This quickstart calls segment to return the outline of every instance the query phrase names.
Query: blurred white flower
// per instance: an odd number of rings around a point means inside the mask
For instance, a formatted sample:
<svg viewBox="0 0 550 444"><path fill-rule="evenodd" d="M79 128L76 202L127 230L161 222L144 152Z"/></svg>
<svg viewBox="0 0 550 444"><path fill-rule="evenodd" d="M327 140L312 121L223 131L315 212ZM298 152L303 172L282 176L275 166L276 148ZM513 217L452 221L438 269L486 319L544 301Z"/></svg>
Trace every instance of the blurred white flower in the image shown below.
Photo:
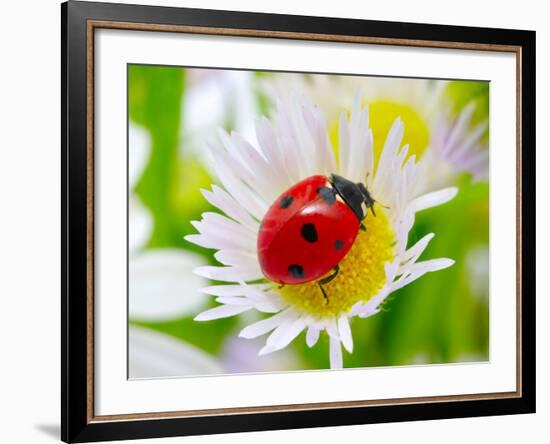
<svg viewBox="0 0 550 444"><path fill-rule="evenodd" d="M468 274L467 281L469 284L473 295L481 299L488 300L489 294L489 262L490 258L489 253L489 247L486 243L485 245L479 245L473 248L467 253L465 265Z"/></svg>
<svg viewBox="0 0 550 444"><path fill-rule="evenodd" d="M150 213L141 203L136 194L130 194L128 203L129 207L128 211L129 223L128 248L130 254L133 254L144 248L151 234L153 226L153 221Z"/></svg>
<svg viewBox="0 0 550 444"><path fill-rule="evenodd" d="M128 178L130 191L132 191L140 178L148 162L150 154L150 146L151 142L149 132L144 128L130 121L129 123L128 134Z"/></svg>
<svg viewBox="0 0 550 444"><path fill-rule="evenodd" d="M260 339L252 340L232 336L225 342L221 356L221 362L223 366L224 373L234 374L235 373L255 373L273 371L287 371L291 369L298 370L304 369L296 354L289 349L281 350L278 356L268 355L261 359L257 359L258 350L262 345Z"/></svg>
<svg viewBox="0 0 550 444"><path fill-rule="evenodd" d="M129 329L129 378L133 379L148 378L157 378L176 377L188 375L202 375L222 373L222 369L217 360L201 350L191 345L175 339L167 335L148 329L132 326Z"/></svg>
<svg viewBox="0 0 550 444"><path fill-rule="evenodd" d="M446 169L456 173L467 172L471 174L474 181L486 181L489 177L489 150L483 138L488 126L488 121L484 121L473 127L472 118L476 108L475 103L470 103L462 109L458 116L453 118L450 107L442 106L439 114L434 118L431 147L433 148L426 153L429 160L430 173L437 177Z"/></svg>
<svg viewBox="0 0 550 444"><path fill-rule="evenodd" d="M198 255L184 250L170 249L145 249L153 228L153 219L149 211L141 203L137 195L133 190L147 163L150 151L150 137L147 130L135 124L129 124L129 157L128 162L129 198L129 231L128 235L129 265L129 315L131 320L160 321L176 319L190 313L195 313L202 301L199 289L205 286L207 281L200 277L192 274L192 270L203 262Z"/></svg>
<svg viewBox="0 0 550 444"><path fill-rule="evenodd" d="M278 102L275 127L265 118L257 123L256 129L259 146L254 147L237 134L220 132L222 146L211 147L214 169L225 190L214 185L211 191L203 191L205 198L225 214L203 213L201 222L192 222L199 234L186 236L187 240L203 247L218 250L214 256L223 266L204 266L194 270L197 275L231 284L206 287L203 292L214 296L221 305L197 315L196 320L204 321L232 316L251 310L274 315L246 327L239 333L242 338L254 338L272 331L259 355L264 355L284 348L306 329L306 342L311 347L315 345L322 330L330 337L330 361L332 369L343 367L341 343L351 354L353 343L349 319L357 316L363 318L376 314L388 295L429 272L443 269L453 264L453 260L444 258L418 262L420 256L434 235L429 234L407 249L408 234L414 223L416 212L447 202L455 196L457 188L448 188L419 196L417 192L423 179L419 166L402 143L405 128L400 118L394 121L379 156L375 156L373 135L369 125L369 111L361 108L360 99L357 95L350 117L344 112L340 116L338 134L338 163L331 146L323 116L318 109L300 96ZM340 264L340 272L330 284L331 301L328 305L315 282L280 287L265 279L257 257L257 236L260 222L277 197L301 180L312 175L336 173L354 182L364 182L375 199L386 206L376 205L376 215L365 219L366 231L360 231L352 248Z"/></svg>
<svg viewBox="0 0 550 444"><path fill-rule="evenodd" d="M295 90L303 90L310 99L328 115L328 127L334 143L336 138L338 117L343 110L349 109L357 90L361 92L364 104L368 104L371 115L371 126L374 136L374 147L375 157L381 152L383 143L395 118L400 117L406 127L402 143L409 145L409 154L415 154L418 159L423 158L423 164L426 169L425 175L432 180L424 182L425 189L429 190L452 184L457 173L467 172L472 174L474 180L487 180L489 169L489 151L484 136L488 123L485 121L474 127L472 123L472 117L475 110L475 104L471 103L464 107L457 116L453 115L450 105L444 91L449 82L440 80L322 75L304 76L295 74L290 81L275 77L275 81L269 80L263 84L273 97L282 94L289 94Z"/></svg>
<svg viewBox="0 0 550 444"><path fill-rule="evenodd" d="M144 128L130 121L128 129L128 215L129 222L128 245L129 252L133 254L143 248L149 239L153 226L153 221L150 213L143 205L134 190L146 166L149 159L151 150L150 146L151 142L149 132Z"/></svg>
<svg viewBox="0 0 550 444"><path fill-rule="evenodd" d="M203 147L216 128L229 126L247 137L254 136L254 121L258 114L256 99L253 85L254 73L249 71L213 69L187 69L187 85L183 99L183 120L184 142L182 146L182 155L186 156L190 154L203 157L204 152Z"/></svg>
<svg viewBox="0 0 550 444"><path fill-rule="evenodd" d="M200 257L191 253L175 249L148 249L130 258L129 275L129 292L130 296L129 315L132 320L152 321L177 319L187 314L195 313L204 302L199 289L206 285L207 281L199 276L193 274L192 271L203 263Z"/></svg>

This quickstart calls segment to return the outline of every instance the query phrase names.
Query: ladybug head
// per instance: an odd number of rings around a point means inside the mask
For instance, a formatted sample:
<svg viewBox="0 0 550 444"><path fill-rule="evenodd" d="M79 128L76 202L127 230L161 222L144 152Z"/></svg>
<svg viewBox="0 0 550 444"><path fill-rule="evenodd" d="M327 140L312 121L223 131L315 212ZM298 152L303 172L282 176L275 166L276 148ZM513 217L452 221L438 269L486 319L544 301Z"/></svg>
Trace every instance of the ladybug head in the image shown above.
<svg viewBox="0 0 550 444"><path fill-rule="evenodd" d="M373 208L375 201L370 194L366 187L363 183L355 183L341 176L334 174L332 174L330 178L331 184L337 193L352 210L360 221L362 221L366 215L363 210L363 204L374 213L374 209Z"/></svg>

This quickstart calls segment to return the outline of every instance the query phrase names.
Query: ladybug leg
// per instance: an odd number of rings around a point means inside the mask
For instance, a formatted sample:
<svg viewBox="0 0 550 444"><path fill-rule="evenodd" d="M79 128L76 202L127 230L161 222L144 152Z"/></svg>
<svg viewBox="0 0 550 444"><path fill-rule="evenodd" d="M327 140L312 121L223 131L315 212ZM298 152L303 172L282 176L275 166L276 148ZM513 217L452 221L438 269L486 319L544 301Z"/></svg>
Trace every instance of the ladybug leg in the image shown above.
<svg viewBox="0 0 550 444"><path fill-rule="evenodd" d="M325 300L326 305L328 305L329 302L328 299L326 292L323 287L321 283L319 281L317 282Z"/></svg>
<svg viewBox="0 0 550 444"><path fill-rule="evenodd" d="M326 292L323 286L331 282L338 274L340 269L338 264L334 268L334 273L318 281L317 282L322 293L325 299L327 305L329 302Z"/></svg>
<svg viewBox="0 0 550 444"><path fill-rule="evenodd" d="M366 232L367 230L366 226L362 223L360 223L360 228L361 230Z"/></svg>
<svg viewBox="0 0 550 444"><path fill-rule="evenodd" d="M285 287L285 284L281 284L276 288L281 289Z"/></svg>

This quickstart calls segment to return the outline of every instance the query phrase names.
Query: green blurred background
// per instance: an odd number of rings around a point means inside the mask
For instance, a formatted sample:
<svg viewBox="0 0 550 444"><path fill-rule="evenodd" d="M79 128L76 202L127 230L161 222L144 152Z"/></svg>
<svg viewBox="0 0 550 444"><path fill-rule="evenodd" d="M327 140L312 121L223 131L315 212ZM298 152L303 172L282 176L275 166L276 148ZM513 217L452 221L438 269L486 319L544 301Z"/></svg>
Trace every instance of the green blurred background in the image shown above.
<svg viewBox="0 0 550 444"><path fill-rule="evenodd" d="M460 190L458 196L450 203L419 213L414 229L410 234L410 245L431 231L437 234L421 259L448 257L456 261L455 265L443 271L429 274L391 295L380 314L367 319L354 318L351 323L354 340L354 354L344 353L344 367L355 367L481 361L489 358L488 244L489 240L489 184L483 182L473 183L467 173L454 178ZM242 121L241 106L249 107L248 120L273 112L273 102L263 86L270 76L284 82L284 74L247 73L243 81L235 71L225 78L228 72L168 67L129 65L128 70L129 122L146 130L149 136L149 154L140 177L130 191L150 214L153 226L142 249L175 249L192 254L205 264L216 264L212 251L184 241L183 236L196 232L189 221L200 219L201 213L214 210L200 194L200 188L209 189L215 181L205 163L205 142L215 141L215 126L247 132L247 122ZM197 348L218 364L221 372L328 368L328 338L322 334L318 344L309 350L302 333L284 352L278 352L259 365L255 356L260 343L243 344L236 338L240 329L251 320L242 316L205 322L193 322L194 316L207 307L216 305L212 296L201 295L201 303L192 311L158 319L130 319L129 324L166 335L186 346ZM477 105L474 122L488 118L488 84L473 82L451 82L444 92L455 113L473 99ZM207 114L204 123L195 113ZM180 298L191 297L183 291ZM129 146L130 163L133 150ZM128 303L133 303L131 292ZM133 223L130 213L130 231Z"/></svg>

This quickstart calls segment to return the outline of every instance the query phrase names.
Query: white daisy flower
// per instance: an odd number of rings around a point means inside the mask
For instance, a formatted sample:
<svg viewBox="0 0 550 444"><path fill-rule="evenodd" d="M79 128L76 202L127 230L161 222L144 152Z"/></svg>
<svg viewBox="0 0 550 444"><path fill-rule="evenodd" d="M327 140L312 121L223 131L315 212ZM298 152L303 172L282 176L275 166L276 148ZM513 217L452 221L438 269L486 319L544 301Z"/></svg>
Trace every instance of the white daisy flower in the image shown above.
<svg viewBox="0 0 550 444"><path fill-rule="evenodd" d="M181 155L185 157L190 155L202 157L203 153L203 140L218 127L225 127L229 124L234 129L249 139L254 136L254 120L258 114L256 99L254 95L254 73L247 71L238 71L214 69L187 69L186 73L187 77L187 86L186 91L182 98L182 125L184 136L180 149Z"/></svg>
<svg viewBox="0 0 550 444"><path fill-rule="evenodd" d="M336 143L338 128L338 119L341 112L350 108L358 88L362 93L362 103L369 105L371 116L371 127L373 131L375 158L380 154L385 139L395 119L400 116L405 126L403 143L409 145L409 154L415 154L417 159L424 158L423 163L428 170L426 175L432 179L425 182L426 189L433 189L454 183L455 175L462 172L470 173L475 181L488 179L489 151L484 136L488 125L486 121L474 126L471 119L477 107L473 102L464 107L456 116L452 113L448 97L443 93L450 82L440 80L345 76L318 75L306 76L300 74L291 78L291 82L297 90L303 90L327 115L329 132L332 142ZM288 85L278 79L265 84L267 90L275 97L289 90Z"/></svg>
<svg viewBox="0 0 550 444"><path fill-rule="evenodd" d="M218 374L223 373L223 368L215 358L198 348L156 331L131 325L128 332L129 379L180 377L188 375L204 374Z"/></svg>
<svg viewBox="0 0 550 444"><path fill-rule="evenodd" d="M431 147L433 148L426 153L426 163L435 177L442 176L441 172L448 171L447 176L458 173L466 172L471 174L474 181L487 181L489 177L489 149L484 139L488 126L488 120L484 121L474 126L471 121L477 106L471 102L463 108L457 117L453 118L450 107L442 106L439 115L434 118ZM443 177L440 182L444 181Z"/></svg>
<svg viewBox="0 0 550 444"><path fill-rule="evenodd" d="M195 273L209 279L226 283L203 288L204 293L215 296L220 305L198 315L195 320L206 321L256 311L271 315L244 328L239 335L244 338L253 338L270 333L259 355L264 355L284 348L305 330L307 346L313 347L323 331L330 337L330 363L332 368L341 368L343 364L341 345L349 352L354 351L350 318L366 318L379 312L382 304L388 295L430 272L443 269L453 264L453 260L445 258L422 261L418 260L434 235L428 234L413 245L408 247L408 234L414 223L416 212L447 202L457 194L457 188L448 188L418 196L422 179L420 166L402 143L405 129L401 118L394 121L379 156L375 156L373 134L369 124L368 108L361 109L361 101L358 94L349 120L345 112L340 115L338 134L338 160L334 154L322 113L304 98L297 96L288 101L278 101L274 125L264 117L257 123L256 134L259 145L254 147L237 134L220 131L221 144L211 148L213 165L223 188L213 184L211 191L203 190L205 198L226 215L210 212L202 215L202 220L193 222L199 234L189 235L185 239L203 247L217 250L215 257L223 266L204 266L196 269ZM301 180L313 175L335 173L355 182L363 182L379 204L375 204L376 217L370 214L363 221L367 231L360 231L351 249L340 263L340 273L326 287L330 294L330 304L326 302L316 282L280 287L265 278L258 260L257 239L260 223L270 207L282 193Z"/></svg>
<svg viewBox="0 0 550 444"><path fill-rule="evenodd" d="M134 189L144 170L150 155L150 135L146 129L132 122L129 127L129 156L128 169L129 191L128 202L129 229L128 238L129 264L129 315L131 320L148 321L165 321L179 318L194 313L203 302L199 290L207 281L199 276L192 275L191 271L202 263L200 256L190 252L173 248L151 249L145 248L153 229L153 217L140 201Z"/></svg>

